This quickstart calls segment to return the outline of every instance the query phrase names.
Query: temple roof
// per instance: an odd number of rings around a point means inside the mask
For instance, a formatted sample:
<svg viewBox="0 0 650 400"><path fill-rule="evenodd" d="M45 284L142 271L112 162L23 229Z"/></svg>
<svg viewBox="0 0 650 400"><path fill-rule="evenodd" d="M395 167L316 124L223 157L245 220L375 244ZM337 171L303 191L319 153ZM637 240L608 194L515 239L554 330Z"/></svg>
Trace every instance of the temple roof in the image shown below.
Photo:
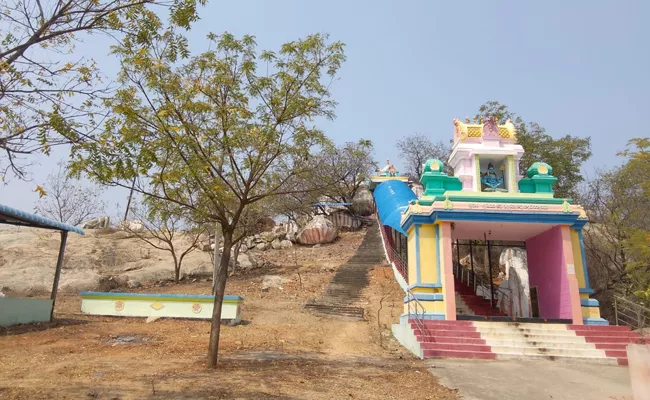
<svg viewBox="0 0 650 400"><path fill-rule="evenodd" d="M516 143L516 130L512 121L508 120L502 125L498 125L494 117L490 117L485 123L481 122L480 124L470 124L468 118L464 123L457 119L453 120L455 127L454 143L463 142L481 142L485 139L492 139L507 142Z"/></svg>

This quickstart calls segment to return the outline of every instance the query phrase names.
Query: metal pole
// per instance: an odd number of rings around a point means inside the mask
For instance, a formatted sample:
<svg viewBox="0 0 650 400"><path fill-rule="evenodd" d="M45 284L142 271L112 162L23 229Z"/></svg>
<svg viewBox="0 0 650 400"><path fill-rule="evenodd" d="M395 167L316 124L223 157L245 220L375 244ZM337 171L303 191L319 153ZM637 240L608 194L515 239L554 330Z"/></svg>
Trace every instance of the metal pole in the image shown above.
<svg viewBox="0 0 650 400"><path fill-rule="evenodd" d="M133 178L133 181L131 186L129 195L127 203L124 217L123 222L126 222L128 217L128 214L133 195L135 185L137 176Z"/></svg>
<svg viewBox="0 0 650 400"><path fill-rule="evenodd" d="M470 260L472 276L473 280L473 286L475 292L476 290L476 280L474 271L474 267L473 252L472 240L470 240L469 243Z"/></svg>
<svg viewBox="0 0 650 400"><path fill-rule="evenodd" d="M492 270L490 241L486 240L487 244L488 258L489 273L489 277L491 293L491 305L494 310L494 288Z"/></svg>
<svg viewBox="0 0 650 400"><path fill-rule="evenodd" d="M618 320L617 303L616 297L614 297L614 302L615 320L615 324L618 325L619 325Z"/></svg>
<svg viewBox="0 0 650 400"><path fill-rule="evenodd" d="M57 262L54 279L53 286L51 294L52 305L50 317L50 321L52 321L53 317L54 308L57 294L59 281L64 258L64 253L66 245L68 233L67 231L61 231L61 239L59 252Z"/></svg>

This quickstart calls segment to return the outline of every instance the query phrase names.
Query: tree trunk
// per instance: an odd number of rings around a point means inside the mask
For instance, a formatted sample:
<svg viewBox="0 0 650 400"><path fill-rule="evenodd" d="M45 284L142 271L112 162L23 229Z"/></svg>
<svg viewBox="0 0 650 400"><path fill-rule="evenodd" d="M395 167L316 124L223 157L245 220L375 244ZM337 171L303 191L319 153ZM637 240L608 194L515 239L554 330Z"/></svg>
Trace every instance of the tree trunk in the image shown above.
<svg viewBox="0 0 650 400"><path fill-rule="evenodd" d="M212 316L208 355L208 364L210 368L216 368L218 355L221 315L223 300L227 278L228 265L230 260L230 251L232 244L232 232L224 232L224 249L217 273L217 278L215 286L216 291Z"/></svg>
<svg viewBox="0 0 650 400"><path fill-rule="evenodd" d="M175 253L173 252L172 251L172 255L174 262L174 277L175 283L178 283L179 282L180 272L180 265L179 261L178 261Z"/></svg>
<svg viewBox="0 0 650 400"><path fill-rule="evenodd" d="M220 223L216 221L215 226L215 233L214 238L215 246L213 256L213 273L212 290L212 294L215 295L216 291L216 285L218 270L220 264L219 249L219 244L222 233Z"/></svg>

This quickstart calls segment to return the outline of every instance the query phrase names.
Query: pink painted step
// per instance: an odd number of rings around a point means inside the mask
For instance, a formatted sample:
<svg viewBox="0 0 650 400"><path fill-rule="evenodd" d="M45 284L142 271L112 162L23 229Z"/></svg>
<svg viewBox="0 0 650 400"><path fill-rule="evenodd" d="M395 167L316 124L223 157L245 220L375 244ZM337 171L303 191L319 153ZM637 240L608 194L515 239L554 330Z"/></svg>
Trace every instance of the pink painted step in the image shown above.
<svg viewBox="0 0 650 400"><path fill-rule="evenodd" d="M423 356L426 358L454 358L477 359L481 359L492 360L496 359L496 354L489 352L470 351L450 350L423 350Z"/></svg>
<svg viewBox="0 0 650 400"><path fill-rule="evenodd" d="M431 343L428 342L420 344L422 350L452 350L456 351L479 352L491 352L491 347L487 345L483 344L470 344L436 343Z"/></svg>
<svg viewBox="0 0 650 400"><path fill-rule="evenodd" d="M593 343L596 348L604 350L607 357L616 358L619 365L628 365L626 349L628 344L637 342L641 339L641 335L631 331L629 327L625 326L607 325L567 325L568 329L575 331L576 335L584 337L585 341L589 343Z"/></svg>
<svg viewBox="0 0 650 400"><path fill-rule="evenodd" d="M475 331L467 331L445 330L428 330L423 333L418 329L413 329L413 331L416 336L431 337L442 337L475 338L481 338L480 333Z"/></svg>
<svg viewBox="0 0 650 400"><path fill-rule="evenodd" d="M455 320L451 321L443 320L423 320L422 322L427 326L435 326L458 327L469 327L474 328L472 321ZM412 318L408 321L412 324L416 323Z"/></svg>
<svg viewBox="0 0 650 400"><path fill-rule="evenodd" d="M620 326L614 325L577 325L569 324L566 328L576 331L606 331L604 332L622 331L631 332L630 327L621 325Z"/></svg>
<svg viewBox="0 0 650 400"><path fill-rule="evenodd" d="M481 345L485 345L485 340L480 338L451 337L441 337L425 336L417 335L416 337L419 343L429 343L452 344L462 344Z"/></svg>
<svg viewBox="0 0 650 400"><path fill-rule="evenodd" d="M475 294L473 289L458 280L455 280L455 291L461 298L461 299L474 314L480 316L501 316L506 315L497 310L493 310L489 300Z"/></svg>

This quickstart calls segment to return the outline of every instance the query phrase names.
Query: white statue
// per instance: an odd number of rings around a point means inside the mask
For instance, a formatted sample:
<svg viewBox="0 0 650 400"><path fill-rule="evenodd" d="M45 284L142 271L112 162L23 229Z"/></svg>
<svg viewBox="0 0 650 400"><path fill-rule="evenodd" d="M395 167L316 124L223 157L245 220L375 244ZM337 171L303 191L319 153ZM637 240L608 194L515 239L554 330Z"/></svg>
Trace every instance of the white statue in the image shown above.
<svg viewBox="0 0 650 400"><path fill-rule="evenodd" d="M520 248L508 248L502 251L500 258L500 267L505 270L504 278L500 286L508 295L509 299L499 299L500 302L507 302L504 306L506 311L510 316L521 317L531 317L530 292L529 277L528 273L526 251Z"/></svg>

